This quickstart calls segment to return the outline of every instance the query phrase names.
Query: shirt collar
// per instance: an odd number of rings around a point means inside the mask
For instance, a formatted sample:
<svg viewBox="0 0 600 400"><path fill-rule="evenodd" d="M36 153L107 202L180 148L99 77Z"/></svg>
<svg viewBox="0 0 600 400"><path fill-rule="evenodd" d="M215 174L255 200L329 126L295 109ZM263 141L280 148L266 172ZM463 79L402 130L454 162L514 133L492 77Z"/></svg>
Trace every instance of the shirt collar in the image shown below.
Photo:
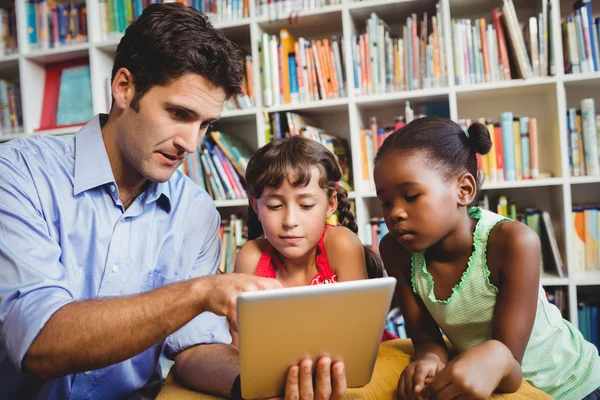
<svg viewBox="0 0 600 400"><path fill-rule="evenodd" d="M101 114L96 116L75 134L75 161L74 194L75 196L90 189L109 183L114 183L115 181L101 133L101 127L106 121L109 115Z"/></svg>
<svg viewBox="0 0 600 400"><path fill-rule="evenodd" d="M108 156L102 136L101 127L105 124L108 119L108 114L98 114L76 133L75 138L75 161L74 194L76 196L81 193L100 186L111 183L116 184ZM152 182L146 192L146 204L156 201L169 213L171 209L171 199L170 186L167 182L161 183Z"/></svg>

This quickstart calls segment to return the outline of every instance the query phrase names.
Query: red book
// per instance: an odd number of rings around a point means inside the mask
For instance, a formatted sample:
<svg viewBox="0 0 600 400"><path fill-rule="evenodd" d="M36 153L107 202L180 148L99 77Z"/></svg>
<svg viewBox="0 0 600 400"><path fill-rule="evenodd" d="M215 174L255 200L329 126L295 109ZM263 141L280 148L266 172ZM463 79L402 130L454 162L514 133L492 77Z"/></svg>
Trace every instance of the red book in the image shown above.
<svg viewBox="0 0 600 400"><path fill-rule="evenodd" d="M503 155L502 134L502 130L499 124L495 122L494 127L494 146L496 150L497 177L499 182L505 181L505 177Z"/></svg>
<svg viewBox="0 0 600 400"><path fill-rule="evenodd" d="M78 66L89 65L89 59L84 59L72 60L51 65L46 68L46 73L42 109L39 128L35 131L39 131L59 128L57 124L57 109L59 101L59 97L61 78L62 73L64 69ZM59 127L77 126L82 124L75 124L73 125L62 125Z"/></svg>
<svg viewBox="0 0 600 400"><path fill-rule="evenodd" d="M503 19L503 15L500 9L496 8L492 10L492 15L494 26L496 31L498 46L499 53L500 63L502 67L503 74L503 78L507 80L511 80L511 75L510 66L506 41L506 34L504 28Z"/></svg>

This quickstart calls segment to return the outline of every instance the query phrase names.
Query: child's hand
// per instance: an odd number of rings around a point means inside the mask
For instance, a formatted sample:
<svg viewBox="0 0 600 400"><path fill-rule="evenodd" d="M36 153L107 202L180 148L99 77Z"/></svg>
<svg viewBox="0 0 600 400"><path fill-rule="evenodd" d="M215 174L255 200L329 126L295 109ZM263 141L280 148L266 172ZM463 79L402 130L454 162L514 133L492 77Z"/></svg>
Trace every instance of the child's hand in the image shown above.
<svg viewBox="0 0 600 400"><path fill-rule="evenodd" d="M340 361L333 363L329 357L323 357L318 360L314 378L312 370L312 360L304 360L297 366L293 366L289 369L286 382L285 393L284 399L288 400L293 399L300 399L333 400L340 399L346 393L346 383L345 368L344 363ZM283 399L281 397L272 399Z"/></svg>
<svg viewBox="0 0 600 400"><path fill-rule="evenodd" d="M427 355L409 364L402 373L398 383L397 395L399 399L408 399L412 400L425 398L421 394L426 384L428 384L445 366L437 356L433 354L427 354Z"/></svg>
<svg viewBox="0 0 600 400"><path fill-rule="evenodd" d="M506 373L503 365L508 365L508 357L513 357L508 348L498 341L491 340L468 350L460 354L451 361L442 372L435 377L425 388L421 393L427 398L433 397L437 400L453 399L459 397L465 396L471 399L488 399L496 389Z"/></svg>

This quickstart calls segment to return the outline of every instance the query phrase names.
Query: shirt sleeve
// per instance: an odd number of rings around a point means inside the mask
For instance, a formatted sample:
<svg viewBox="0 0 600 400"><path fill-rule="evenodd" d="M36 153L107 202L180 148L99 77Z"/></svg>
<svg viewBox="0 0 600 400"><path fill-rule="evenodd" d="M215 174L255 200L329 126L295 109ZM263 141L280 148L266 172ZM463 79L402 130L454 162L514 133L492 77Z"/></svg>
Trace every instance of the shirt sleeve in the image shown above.
<svg viewBox="0 0 600 400"><path fill-rule="evenodd" d="M214 314L209 312L204 312L196 317L187 324L171 335L165 341L165 354L169 359L173 359L180 352L188 348L198 344L220 343L227 344L231 344L231 336L228 327L226 318ZM219 232L220 222L220 216L213 204L206 219L213 221L208 223L207 234L202 248L193 268L190 278L217 274L221 249L221 240Z"/></svg>
<svg viewBox="0 0 600 400"><path fill-rule="evenodd" d="M13 163L0 157L0 354L5 352L20 373L23 358L34 340L50 318L58 309L74 300L74 296L68 286L67 274L64 267L60 262L61 250L56 240L52 238L49 226L37 201L38 193L29 173L15 167Z"/></svg>

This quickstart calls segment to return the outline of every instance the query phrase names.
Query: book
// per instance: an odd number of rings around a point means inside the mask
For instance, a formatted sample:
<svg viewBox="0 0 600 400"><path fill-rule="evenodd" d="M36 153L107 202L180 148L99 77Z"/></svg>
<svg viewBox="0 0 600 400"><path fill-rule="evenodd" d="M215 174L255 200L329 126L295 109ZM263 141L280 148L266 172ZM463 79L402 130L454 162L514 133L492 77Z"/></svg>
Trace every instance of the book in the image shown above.
<svg viewBox="0 0 600 400"><path fill-rule="evenodd" d="M555 273L561 278L563 278L567 275L565 266L563 263L561 254L558 245L551 219L548 211L542 211L542 218L544 233L542 236L542 249L547 251L544 264L547 272L550 267L552 268L550 272Z"/></svg>
<svg viewBox="0 0 600 400"><path fill-rule="evenodd" d="M62 70L61 74L59 94L56 120L58 126L82 124L91 119L93 114L91 88L90 65L83 65L81 66L68 67Z"/></svg>

